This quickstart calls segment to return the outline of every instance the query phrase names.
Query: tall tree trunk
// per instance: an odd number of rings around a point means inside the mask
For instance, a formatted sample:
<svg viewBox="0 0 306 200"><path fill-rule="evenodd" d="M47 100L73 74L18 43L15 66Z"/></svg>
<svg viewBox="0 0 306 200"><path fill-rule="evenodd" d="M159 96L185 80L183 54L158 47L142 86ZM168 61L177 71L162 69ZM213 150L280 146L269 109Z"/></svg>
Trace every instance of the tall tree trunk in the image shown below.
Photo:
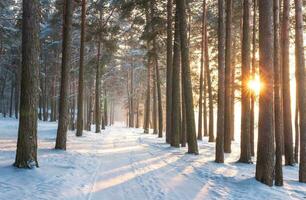
<svg viewBox="0 0 306 200"><path fill-rule="evenodd" d="M145 107L144 124L144 133L149 133L150 114L150 88L151 88L150 84L151 80L150 82L151 72L150 74L151 68L151 57L152 56L148 55L147 70L147 83L146 100ZM149 44L147 46L149 49Z"/></svg>
<svg viewBox="0 0 306 200"><path fill-rule="evenodd" d="M298 99L298 92L296 89L296 101L295 118L295 140L294 155L294 159L296 163L298 163L299 151L300 134L299 123L299 116ZM298 76L297 72L298 73L296 69L296 74L295 75L296 77ZM298 85L297 79L296 81L296 85Z"/></svg>
<svg viewBox="0 0 306 200"><path fill-rule="evenodd" d="M290 70L289 61L289 24L290 0L283 0L283 6L282 29L282 35L281 33L282 39L281 43L282 45L282 72L283 80L282 78L283 84L283 108L284 130L284 140L285 160L285 164L288 165L294 165L293 148L292 130L291 111L291 105L290 82L290 73L289 68Z"/></svg>
<svg viewBox="0 0 306 200"><path fill-rule="evenodd" d="M203 93L203 132L204 136L208 136L207 115L207 80L206 76L207 77L206 73L207 73L205 69L204 72L204 76Z"/></svg>
<svg viewBox="0 0 306 200"><path fill-rule="evenodd" d="M153 126L153 134L157 134L157 93L156 88L157 90L156 85L156 73L154 73L155 70L154 69L156 67L152 66L154 67L153 70L153 102L152 101L153 105L152 112L153 112L152 116ZM154 64L156 63L152 62L153 65L156 65Z"/></svg>
<svg viewBox="0 0 306 200"><path fill-rule="evenodd" d="M283 133L281 127L281 117L280 117L282 113L281 110L282 110L281 105L281 94L280 90L281 90L280 84L281 86L280 69L280 43L279 20L279 0L275 0L273 1L274 5L274 114L275 114L274 118L275 122L274 121L275 131L276 155L275 160L276 158L275 167L275 185L280 186L284 185L283 184L282 161L282 135Z"/></svg>
<svg viewBox="0 0 306 200"><path fill-rule="evenodd" d="M153 40L154 51L155 59L155 64L156 82L157 89L158 107L158 137L161 138L162 138L163 134L163 114L161 90L160 81L160 75L158 61L157 53L156 40Z"/></svg>
<svg viewBox="0 0 306 200"><path fill-rule="evenodd" d="M9 115L10 119L12 117L13 109L13 101L14 89L14 85L15 85L13 80L11 80L10 97L9 113Z"/></svg>
<svg viewBox="0 0 306 200"><path fill-rule="evenodd" d="M187 37L187 33L186 10L186 1L184 0L176 0L176 4L178 8L179 18L180 35L181 45L181 52L183 71L182 69L184 83L183 88L184 86L184 94L186 110L186 124L188 148L188 153L191 153L198 154L198 147L197 143L195 126L194 111L193 100L192 87L190 70L189 53L189 49Z"/></svg>
<svg viewBox="0 0 306 200"><path fill-rule="evenodd" d="M20 77L21 71L19 66L18 65L18 69L15 75L15 118L18 119L19 107L20 91Z"/></svg>
<svg viewBox="0 0 306 200"><path fill-rule="evenodd" d="M93 110L92 109L92 98L93 100L92 94L90 88L92 88L92 83L88 83L90 84L87 90L87 123L86 123L87 125L86 129L87 131L91 131L92 117Z"/></svg>
<svg viewBox="0 0 306 200"><path fill-rule="evenodd" d="M203 130L204 136L208 136L208 132L207 115L207 75L208 71L205 68L206 63L208 63L209 62L207 57L206 56L207 53L205 51L206 42L207 38L206 37L207 19L206 4L206 0L204 0L203 3L203 15L202 34L203 40L201 44L202 45L203 45L202 49L203 53L202 58L204 62L203 63L204 76L203 93L203 119Z"/></svg>
<svg viewBox="0 0 306 200"><path fill-rule="evenodd" d="M253 27L252 46L252 61L251 76L253 80L255 78L256 66L256 28L257 4L257 0L253 0ZM254 135L255 123L255 95L253 91L251 94L251 99L250 118L250 137L251 155L254 156L255 154Z"/></svg>
<svg viewBox="0 0 306 200"><path fill-rule="evenodd" d="M214 112L213 97L212 90L211 75L209 67L209 58L208 45L207 26L207 22L205 25L205 67L207 82L208 95L209 111L209 124L208 128L209 134L208 132L209 138L208 142L213 142L215 141L214 136Z"/></svg>
<svg viewBox="0 0 306 200"><path fill-rule="evenodd" d="M243 11L243 26L242 53L241 51L242 59L242 76L241 99L241 152L239 161L245 163L252 163L251 158L250 135L250 92L248 86L248 82L251 74L250 71L250 14L250 0L244 0Z"/></svg>
<svg viewBox="0 0 306 200"><path fill-rule="evenodd" d="M78 95L78 104L77 123L77 127L76 136L82 136L83 132L83 122L84 124L83 115L83 108L84 94L83 96L84 90L84 56L85 36L85 30L86 10L86 0L82 0L82 10L81 23L81 27L80 52L80 57L79 76Z"/></svg>
<svg viewBox="0 0 306 200"><path fill-rule="evenodd" d="M43 121L48 121L48 99L47 84L47 76L48 72L47 71L47 66L45 62L44 67L45 65L44 75L45 73L44 78L44 85L43 83L44 88L44 92L43 97L44 101L42 102L44 102L43 109L44 107L43 112ZM46 57L45 60L47 59Z"/></svg>
<svg viewBox="0 0 306 200"><path fill-rule="evenodd" d="M134 127L134 75L133 64L131 64L131 66L129 70L130 70L130 104L129 121L129 127Z"/></svg>
<svg viewBox="0 0 306 200"><path fill-rule="evenodd" d="M297 88L299 83L298 82L299 70L297 68L297 63L295 67L296 91L296 95L295 116L295 140L294 155L294 159L295 163L299 163L299 151L300 135L299 118L299 101L299 92ZM296 5L300 2L295 2L295 6ZM297 13L300 11L296 12ZM297 17L296 15L295 17Z"/></svg>
<svg viewBox="0 0 306 200"><path fill-rule="evenodd" d="M113 125L112 124L112 100L110 97L109 102L109 126Z"/></svg>
<svg viewBox="0 0 306 200"><path fill-rule="evenodd" d="M95 132L98 133L100 133L100 129L101 115L101 111L100 107L101 101L100 103L101 90L100 86L101 80L100 61L100 55L101 47L101 43L99 40L98 45L97 61L96 72L96 79L95 102L95 122L96 128Z"/></svg>
<svg viewBox="0 0 306 200"><path fill-rule="evenodd" d="M258 136L257 158L256 171L256 179L261 182L270 186L274 185L273 184L274 170L274 144L273 111L274 113L273 104L273 84L273 47L274 49L273 40L273 1L267 0L259 0L259 58L260 58L259 62L260 78L265 86L264 90L261 91L259 98L259 113Z"/></svg>
<svg viewBox="0 0 306 200"><path fill-rule="evenodd" d="M16 156L14 166L21 168L31 168L35 166L38 167L37 154L37 114L39 87L39 1L29 1L23 0L22 41L22 62L21 83L20 106L20 114L17 145Z"/></svg>
<svg viewBox="0 0 306 200"><path fill-rule="evenodd" d="M296 70L298 70L297 77L298 85L297 83L298 99L299 114L300 124L300 155L299 176L299 181L306 183L306 105L306 99L305 76L305 64L303 36L303 14L302 10L303 8L303 4L302 0L295 0L295 22L296 20L295 31L296 29L295 40Z"/></svg>
<svg viewBox="0 0 306 200"><path fill-rule="evenodd" d="M111 114L111 125L114 125L115 113L115 108L114 99L112 99L111 104L111 111L110 116Z"/></svg>
<svg viewBox="0 0 306 200"><path fill-rule="evenodd" d="M140 115L139 111L140 113L139 108L139 97L137 97L136 106L136 123L135 128L139 128L139 116Z"/></svg>
<svg viewBox="0 0 306 200"><path fill-rule="evenodd" d="M231 123L231 92L232 87L231 85L232 81L231 80L232 62L231 64L232 35L232 0L226 0L226 39L225 58L225 100L224 107L225 105L224 112L224 152L227 153L231 153L231 127L230 129Z"/></svg>
<svg viewBox="0 0 306 200"><path fill-rule="evenodd" d="M233 142L235 138L234 130L235 132L235 92L236 90L235 85L236 85L235 81L236 75L235 77L236 69L236 58L233 58L232 56L231 63L232 61L231 74L231 92L230 96L231 100L230 103L231 109L230 124L229 129L230 127L230 137ZM233 43L233 50L232 55L236 55L236 40L234 40Z"/></svg>
<svg viewBox="0 0 306 200"><path fill-rule="evenodd" d="M76 88L75 77L73 73L72 84L72 121L71 119L72 127L73 132L75 129L75 119L76 111L75 113L76 105L76 98L75 94ZM53 113L56 113L56 100L55 103L55 112Z"/></svg>
<svg viewBox="0 0 306 200"><path fill-rule="evenodd" d="M53 122L55 121L55 97L56 99L55 94L55 86L56 88L55 83L55 78L52 78L51 94L51 108L50 121Z"/></svg>
<svg viewBox="0 0 306 200"><path fill-rule="evenodd" d="M166 87L166 136L166 142L169 143L171 142L171 124L172 122L171 117L172 109L171 111L172 105L171 106L172 100L172 48L173 50L172 43L173 38L172 27L172 14L173 0L167 0L167 49L167 68Z"/></svg>
<svg viewBox="0 0 306 200"><path fill-rule="evenodd" d="M108 108L107 93L105 88L104 91L104 119L103 117L104 121L104 125L106 126L110 123L107 122L109 122L108 117Z"/></svg>
<svg viewBox="0 0 306 200"><path fill-rule="evenodd" d="M181 142L181 125L180 94L180 82L180 70L181 64L180 59L181 61L180 52L180 42L179 23L179 19L178 10L176 6L175 20L175 24L174 43L173 48L174 52L173 53L172 82L172 104L171 102L172 108L172 113L171 120L172 118L171 137L172 135L171 142L171 146L175 147L179 147Z"/></svg>
<svg viewBox="0 0 306 200"><path fill-rule="evenodd" d="M204 136L208 136L207 117L207 86L208 82L207 75L208 71L206 70L206 66L208 63L209 62L206 50L207 36L206 38L207 20L207 5L206 0L203 0L202 11L203 9L202 20L202 40L203 40L201 44L201 50L202 52L201 59L203 59L203 68L204 74L203 81L204 79L203 90L203 119L203 128Z"/></svg>
<svg viewBox="0 0 306 200"><path fill-rule="evenodd" d="M186 147L187 139L186 119L186 108L185 104L184 89L183 85L184 83L182 70L183 66L181 63L181 59L179 59L180 61L180 68L181 72L180 77L181 80L180 80L181 102L181 120L182 118L181 125L181 132L180 130L181 138L181 145L182 147Z"/></svg>
<svg viewBox="0 0 306 200"><path fill-rule="evenodd" d="M59 118L55 149L61 149L66 150L67 132L69 121L69 80L71 52L71 46L72 38L71 34L72 20L72 2L69 0L65 0L64 5L63 21L64 19L63 26L63 38L62 49L61 84L60 94L59 111Z"/></svg>
<svg viewBox="0 0 306 200"><path fill-rule="evenodd" d="M42 99L40 94L39 99L39 106L38 119L41 120L42 120Z"/></svg>
<svg viewBox="0 0 306 200"><path fill-rule="evenodd" d="M203 122L203 112L202 114L203 108L203 97L204 71L204 43L205 35L204 37L205 27L205 7L206 1L204 0L203 2L203 6L202 23L202 31L201 38L202 36L201 47L201 54L200 77L200 81L199 86L200 84L199 93L199 98L198 105L199 103L198 120L198 135L197 139L200 140L202 140L203 136L202 130Z"/></svg>
<svg viewBox="0 0 306 200"><path fill-rule="evenodd" d="M103 93L102 102L101 106L104 108L102 109L103 111L101 115L101 129L104 130L105 130L106 123L105 120L105 116L106 118L105 114L105 110L106 106L105 103L106 93ZM103 92L103 89L102 90Z"/></svg>
<svg viewBox="0 0 306 200"><path fill-rule="evenodd" d="M224 0L218 0L218 103L217 124L217 131L216 150L216 154L215 161L219 163L223 163L224 161L224 113L225 97L224 92L225 94L225 76L225 23L225 19Z"/></svg>

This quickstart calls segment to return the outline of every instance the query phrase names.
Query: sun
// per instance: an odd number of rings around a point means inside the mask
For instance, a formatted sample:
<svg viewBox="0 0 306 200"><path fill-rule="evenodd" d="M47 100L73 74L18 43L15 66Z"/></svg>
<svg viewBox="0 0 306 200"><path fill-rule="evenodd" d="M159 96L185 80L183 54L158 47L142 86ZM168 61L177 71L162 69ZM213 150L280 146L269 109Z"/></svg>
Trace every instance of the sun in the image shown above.
<svg viewBox="0 0 306 200"><path fill-rule="evenodd" d="M257 95L259 95L260 91L262 87L262 85L260 81L260 77L257 75L255 75L254 78L250 79L248 82L248 89L253 93Z"/></svg>

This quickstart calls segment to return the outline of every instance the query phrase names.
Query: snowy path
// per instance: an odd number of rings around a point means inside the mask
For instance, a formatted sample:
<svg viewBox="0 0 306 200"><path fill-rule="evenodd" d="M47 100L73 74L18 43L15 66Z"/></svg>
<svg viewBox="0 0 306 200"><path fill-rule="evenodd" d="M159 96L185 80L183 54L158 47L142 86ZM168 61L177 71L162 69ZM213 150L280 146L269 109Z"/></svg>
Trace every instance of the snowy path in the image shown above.
<svg viewBox="0 0 306 200"><path fill-rule="evenodd" d="M35 199L96 200L129 200L138 199L143 200L150 199L154 200L223 199L306 199L306 185L297 182L298 167L284 167L285 186L283 188L275 187L270 188L255 181L254 177L255 165L248 165L235 163L239 155L239 144L234 142L232 155L226 155L226 164L214 164L214 143L210 144L206 141L200 142L200 156L185 155L186 149L174 149L165 144L163 139L159 139L154 135L143 134L141 129L129 129L117 126L109 128L101 134L85 132L83 137L77 139L72 132L68 135L68 150L64 152L53 149L57 124L53 123L39 123L39 152L38 152L40 168L32 170L25 170L15 169L10 165L14 162L17 127L17 121L0 119L0 199L29 200Z"/></svg>

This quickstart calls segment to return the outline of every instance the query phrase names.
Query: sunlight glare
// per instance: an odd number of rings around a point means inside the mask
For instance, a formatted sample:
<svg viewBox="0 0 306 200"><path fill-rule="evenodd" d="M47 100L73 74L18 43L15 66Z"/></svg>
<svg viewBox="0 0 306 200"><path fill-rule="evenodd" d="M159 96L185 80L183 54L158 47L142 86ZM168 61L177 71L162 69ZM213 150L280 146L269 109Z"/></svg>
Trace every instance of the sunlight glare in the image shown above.
<svg viewBox="0 0 306 200"><path fill-rule="evenodd" d="M254 75L256 76L254 78L249 80L248 85L249 90L254 93L254 94L259 95L260 91L262 87L262 85L260 81L260 79L258 75Z"/></svg>

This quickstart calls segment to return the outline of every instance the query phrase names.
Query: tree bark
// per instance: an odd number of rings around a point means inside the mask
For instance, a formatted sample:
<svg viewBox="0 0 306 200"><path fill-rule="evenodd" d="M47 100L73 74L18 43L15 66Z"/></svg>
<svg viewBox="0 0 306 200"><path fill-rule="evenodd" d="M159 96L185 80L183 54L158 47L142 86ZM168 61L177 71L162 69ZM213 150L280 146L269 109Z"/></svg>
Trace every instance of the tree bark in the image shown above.
<svg viewBox="0 0 306 200"><path fill-rule="evenodd" d="M101 68L100 64L101 48L101 36L99 36L99 39L97 47L98 47L97 58L96 75L95 102L95 122L96 128L95 132L98 133L102 132L101 131L101 98L100 100L101 94ZM99 24L100 28L102 28L103 18L103 8L101 7L99 11L100 16L99 17Z"/></svg>
<svg viewBox="0 0 306 200"><path fill-rule="evenodd" d="M255 78L256 68L256 26L257 6L257 0L253 0L253 27L252 46L252 61L251 76L253 79ZM251 152L251 156L254 156L255 154L254 136L255 120L255 96L254 91L252 94L251 92L251 97L250 120L250 140Z"/></svg>
<svg viewBox="0 0 306 200"><path fill-rule="evenodd" d="M299 161L298 159L299 155L299 147L300 137L299 120L299 116L298 99L298 92L296 89L296 101L295 118L295 142L294 153L294 157L295 163L298 163ZM295 75L296 77L298 76L297 72L298 73L296 69L296 74ZM298 85L297 79L296 81L296 85Z"/></svg>
<svg viewBox="0 0 306 200"><path fill-rule="evenodd" d="M20 91L20 84L21 86L20 81L21 81L20 78L21 71L19 65L16 73L15 76L15 118L18 119L19 109Z"/></svg>
<svg viewBox="0 0 306 200"><path fill-rule="evenodd" d="M185 100L184 93L183 80L184 82L182 75L183 77L182 71L183 65L182 67L181 60L180 58L180 67L181 73L180 80L181 100L181 131L180 130L181 138L181 146L186 148L187 138L186 121L186 111Z"/></svg>
<svg viewBox="0 0 306 200"><path fill-rule="evenodd" d="M72 1L68 0L65 0L64 5L63 21L64 19L63 26L63 38L62 49L61 84L60 94L59 109L59 118L55 149L61 149L66 150L67 132L68 127L69 123L69 82L70 76L69 78L70 70L71 51L72 35L71 37L72 17Z"/></svg>
<svg viewBox="0 0 306 200"><path fill-rule="evenodd" d="M47 67L46 63L44 63L44 68L45 66L44 73L44 79L43 88L44 86L43 92L44 90L43 95L43 121L48 121L48 99L47 84L47 76L48 72L47 71ZM47 57L46 59L45 57L45 62L46 62Z"/></svg>
<svg viewBox="0 0 306 200"><path fill-rule="evenodd" d="M259 113L258 136L257 158L256 171L256 180L257 180L272 187L273 184L274 170L274 144L273 111L274 113L273 104L273 83L273 47L274 49L273 40L273 1L267 0L259 0L259 58L260 58L259 62L260 78L264 86L260 94L259 99Z"/></svg>
<svg viewBox="0 0 306 200"><path fill-rule="evenodd" d="M153 112L152 116L153 126L153 134L157 134L157 95L156 78L156 73L154 73L155 70L154 69L156 67L152 66L154 67L153 70L153 101L152 104L153 102L153 107L152 112ZM155 65L155 62L152 62L153 65Z"/></svg>
<svg viewBox="0 0 306 200"><path fill-rule="evenodd" d="M231 74L232 68L231 64L232 35L232 0L227 0L226 3L226 35L225 62L225 92L224 115L224 152L227 153L231 153L231 127L230 129L231 123L231 92L232 87L231 85L232 81L231 80Z"/></svg>
<svg viewBox="0 0 306 200"><path fill-rule="evenodd" d="M158 105L158 137L161 138L162 138L163 134L163 114L161 90L160 81L160 75L158 61L156 39L153 40L153 44L155 59L155 64L156 82L157 91Z"/></svg>
<svg viewBox="0 0 306 200"><path fill-rule="evenodd" d="M204 0L203 2L203 6L202 23L202 33L201 38L202 36L201 47L201 53L200 76L200 81L199 86L200 84L199 93L199 98L198 105L199 103L198 120L198 135L197 139L200 140L202 140L203 136L202 130L203 122L203 101L203 97L204 79L204 43L205 35L204 37L205 27L205 8L206 0Z"/></svg>
<svg viewBox="0 0 306 200"><path fill-rule="evenodd" d="M140 115L139 111L140 113L139 108L139 97L137 97L136 104L136 123L135 128L139 128L139 116Z"/></svg>
<svg viewBox="0 0 306 200"><path fill-rule="evenodd" d="M172 100L172 48L173 50L172 43L173 38L172 27L172 13L173 1L171 0L167 0L167 39L166 43L167 47L167 68L166 87L166 95L167 93L166 100L166 142L169 143L171 142L171 124L172 122L171 117L172 109L171 111L172 105L171 106Z"/></svg>
<svg viewBox="0 0 306 200"><path fill-rule="evenodd" d="M129 127L134 127L134 73L133 64L131 64L131 66L129 70L130 70L130 98L129 96L130 100L130 104L129 121Z"/></svg>
<svg viewBox="0 0 306 200"><path fill-rule="evenodd" d="M172 81L172 104L171 102L172 108L171 107L172 113L172 117L171 115L172 122L171 131L172 129L171 137L172 135L171 142L171 146L175 147L179 147L181 142L181 123L180 94L180 82L180 72L181 64L180 59L181 61L180 52L180 42L179 23L179 19L178 10L176 6L175 21L175 28L174 39L173 50L174 50L173 54Z"/></svg>
<svg viewBox="0 0 306 200"><path fill-rule="evenodd" d="M281 86L280 69L280 43L279 20L279 0L275 0L273 1L274 5L274 113L274 117L275 123L274 121L275 131L276 155L275 160L276 158L275 167L275 185L280 186L284 185L283 184L282 159L282 135L283 133L281 127L281 117L280 117L282 113L281 110L282 110L281 105L281 94L280 90L281 90L280 84Z"/></svg>
<svg viewBox="0 0 306 200"><path fill-rule="evenodd" d="M208 126L207 119L207 77L206 73L207 73L205 69L204 70L204 76L203 93L203 134L205 137L208 136L208 128L207 124Z"/></svg>
<svg viewBox="0 0 306 200"><path fill-rule="evenodd" d="M292 130L291 105L290 80L290 75L289 68L290 70L289 61L289 22L290 4L290 0L283 0L283 6L282 29L282 36L281 40L282 48L282 64L283 98L283 109L284 131L284 140L285 160L285 164L288 165L294 165L293 148Z"/></svg>
<svg viewBox="0 0 306 200"><path fill-rule="evenodd" d="M250 71L250 14L250 0L244 0L243 9L243 28L242 51L241 53L242 57L242 76L241 99L241 152L239 162L247 163L251 163L251 157L250 136L250 113L251 115L250 108L250 92L248 86L248 82L251 74Z"/></svg>
<svg viewBox="0 0 306 200"><path fill-rule="evenodd" d="M215 141L214 134L214 111L213 98L212 89L211 76L209 66L209 57L208 46L207 27L207 22L205 25L205 67L207 82L208 95L209 111L209 123L208 128L209 142L213 142Z"/></svg>
<svg viewBox="0 0 306 200"><path fill-rule="evenodd" d="M224 97L225 89L225 76L225 23L225 19L224 0L218 0L218 103L217 124L217 130L216 151L216 156L215 161L218 163L223 163L224 161L224 115L225 95Z"/></svg>
<svg viewBox="0 0 306 200"><path fill-rule="evenodd" d="M107 97L108 99L106 90L104 87L104 108L103 106L104 110L104 119L103 117L104 121L104 125L107 126L109 125L108 121L109 123L108 114L108 102Z"/></svg>
<svg viewBox="0 0 306 200"><path fill-rule="evenodd" d="M235 66L236 68L236 58L233 58L232 56L231 63L232 61L231 74L231 92L230 97L231 99L230 103L231 109L230 124L229 129L230 127L230 137L233 142L235 139L235 133L234 135L235 127L235 89L235 82L236 74L235 76L236 71ZM233 50L232 55L236 55L236 42L234 39L233 44Z"/></svg>
<svg viewBox="0 0 306 200"><path fill-rule="evenodd" d="M9 111L9 117L11 118L12 117L13 109L13 101L14 89L14 85L15 85L13 80L11 80L10 96L10 100Z"/></svg>
<svg viewBox="0 0 306 200"><path fill-rule="evenodd" d="M21 83L20 106L20 114L17 145L16 156L14 166L21 168L31 168L35 166L38 167L37 154L37 114L39 87L39 1L35 0L29 1L24 0L22 3L23 4L22 37L22 62Z"/></svg>
<svg viewBox="0 0 306 200"><path fill-rule="evenodd" d="M192 87L190 70L189 53L189 49L187 37L187 33L186 10L186 1L184 0L176 0L177 8L178 6L179 20L180 33L181 47L181 54L183 70L182 69L184 83L183 88L184 86L184 94L186 110L186 125L187 135L188 149L188 153L191 153L198 154L198 147L197 143L195 126L194 111L193 100Z"/></svg>
<svg viewBox="0 0 306 200"><path fill-rule="evenodd" d="M98 45L97 61L96 72L96 78L95 103L95 122L96 128L95 132L98 133L100 133L100 129L101 115L101 111L100 107L101 101L100 103L101 90L100 86L101 80L100 61L100 55L101 47L101 43L99 40ZM101 16L100 19L101 21Z"/></svg>
<svg viewBox="0 0 306 200"><path fill-rule="evenodd" d="M83 115L83 108L84 94L83 96L84 90L84 56L85 36L85 30L86 10L86 0L82 0L82 11L81 22L81 26L80 51L80 57L79 76L78 96L78 104L77 123L77 127L76 136L82 136L83 132L83 122L84 124Z"/></svg>
<svg viewBox="0 0 306 200"><path fill-rule="evenodd" d="M151 72L150 74L151 68L151 57L152 56L148 55L147 70L147 83L146 100L145 107L144 124L144 133L149 133L149 129L150 115L150 87L150 82ZM149 45L146 46L149 47Z"/></svg>
<svg viewBox="0 0 306 200"><path fill-rule="evenodd" d="M299 181L305 183L306 183L306 105L306 99L305 76L305 64L303 36L303 14L302 10L303 8L303 4L302 0L295 0L295 19L296 23L295 28L296 32L295 37L295 42L296 70L298 70L297 77L298 85L297 83L298 99L299 114L300 124L300 154L299 175Z"/></svg>

